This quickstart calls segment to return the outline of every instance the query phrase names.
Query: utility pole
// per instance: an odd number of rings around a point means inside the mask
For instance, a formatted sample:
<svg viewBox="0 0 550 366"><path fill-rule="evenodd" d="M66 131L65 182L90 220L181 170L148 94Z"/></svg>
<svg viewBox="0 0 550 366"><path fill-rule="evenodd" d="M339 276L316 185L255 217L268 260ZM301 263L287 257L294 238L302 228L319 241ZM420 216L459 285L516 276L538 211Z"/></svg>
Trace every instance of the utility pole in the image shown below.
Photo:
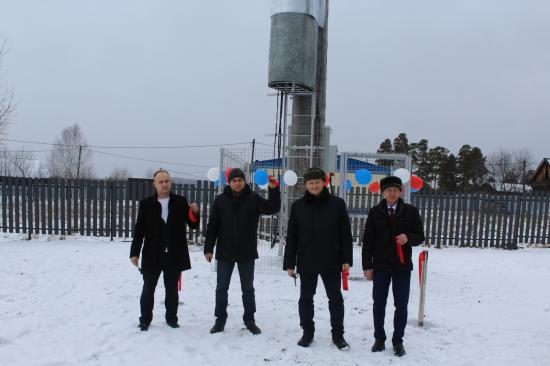
<svg viewBox="0 0 550 366"><path fill-rule="evenodd" d="M77 172L76 179L78 185L78 183L80 175L81 157L82 151L82 147L83 146L79 145L79 153L78 157Z"/></svg>
<svg viewBox="0 0 550 366"><path fill-rule="evenodd" d="M526 189L525 185L526 179L526 159L523 159L523 169L522 186L522 192L525 193Z"/></svg>

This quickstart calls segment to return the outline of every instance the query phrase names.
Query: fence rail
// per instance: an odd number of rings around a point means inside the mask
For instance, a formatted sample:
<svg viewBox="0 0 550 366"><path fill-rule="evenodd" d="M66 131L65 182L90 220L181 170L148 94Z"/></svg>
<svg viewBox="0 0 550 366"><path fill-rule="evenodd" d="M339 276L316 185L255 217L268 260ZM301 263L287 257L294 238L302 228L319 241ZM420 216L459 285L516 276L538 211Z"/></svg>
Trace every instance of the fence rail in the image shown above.
<svg viewBox="0 0 550 366"><path fill-rule="evenodd" d="M61 235L77 234L87 236L98 236L132 238L139 200L152 194L151 184L147 181L132 180L123 182L110 182L102 180L76 180L0 177L1 212L0 225L2 232L11 233ZM429 192L421 194L417 193L411 195L411 201L420 211L425 229L427 245L439 246L517 248L518 243L550 244L550 194L546 192L533 192L522 194ZM185 195L190 202L198 202L202 217L200 229L188 231L188 240L200 242L205 232L209 208L217 192L213 184L207 181L198 181L193 184L173 184L173 193ZM347 193L348 208L352 225L352 233L356 244L360 245L364 225L369 209L380 202L380 195L370 193L364 188L353 188ZM278 241L278 216L262 217L259 238L273 242Z"/></svg>

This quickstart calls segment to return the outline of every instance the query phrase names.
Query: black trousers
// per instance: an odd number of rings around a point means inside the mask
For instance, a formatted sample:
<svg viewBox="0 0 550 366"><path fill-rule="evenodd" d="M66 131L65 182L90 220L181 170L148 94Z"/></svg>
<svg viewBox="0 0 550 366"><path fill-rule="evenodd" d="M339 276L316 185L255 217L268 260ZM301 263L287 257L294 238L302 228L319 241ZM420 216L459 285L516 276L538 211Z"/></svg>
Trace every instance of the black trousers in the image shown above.
<svg viewBox="0 0 550 366"><path fill-rule="evenodd" d="M306 331L314 331L314 294L315 296L319 275L320 275L324 285L329 302L330 318L333 336L342 336L344 333L344 303L341 288L341 276L340 272L330 272L332 273L312 274L300 274L300 293L299 306L300 326Z"/></svg>
<svg viewBox="0 0 550 366"><path fill-rule="evenodd" d="M158 280L162 271L164 280L165 292L165 301L166 313L165 318L167 322L178 322L177 314L179 297L178 290L178 283L180 272L174 262L173 258L167 253L163 253L161 267L159 268L144 271L143 276L144 283L140 301L141 313L140 322L150 323L153 317L154 295Z"/></svg>
<svg viewBox="0 0 550 366"><path fill-rule="evenodd" d="M254 280L254 274L255 260L247 260L243 261L217 261L217 281L215 303L215 315L218 321L225 322L228 316L227 310L228 300L228 292L233 271L235 264L237 264L241 285L243 306L244 308L243 320L245 324L249 324L255 322L254 315L256 311L255 296L255 292L253 284Z"/></svg>
<svg viewBox="0 0 550 366"><path fill-rule="evenodd" d="M385 312L390 283L391 281L395 309L393 321L394 325L394 331L392 339L393 345L402 343L406 326L408 313L408 306L410 287L411 271L406 271L384 272L375 270L373 273L373 298L374 302L373 309L374 324L375 330L374 335L375 339L386 340L386 334L384 328Z"/></svg>

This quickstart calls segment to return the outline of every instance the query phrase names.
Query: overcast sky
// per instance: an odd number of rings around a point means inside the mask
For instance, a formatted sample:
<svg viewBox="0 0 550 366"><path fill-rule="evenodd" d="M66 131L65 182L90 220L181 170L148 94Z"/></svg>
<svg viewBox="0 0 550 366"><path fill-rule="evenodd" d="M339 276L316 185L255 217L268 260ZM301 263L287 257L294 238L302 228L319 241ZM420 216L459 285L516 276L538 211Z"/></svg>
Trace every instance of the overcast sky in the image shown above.
<svg viewBox="0 0 550 366"><path fill-rule="evenodd" d="M8 132L13 139L53 142L63 127L79 122L90 144L111 146L217 144L257 140L271 144L274 127L276 99L268 96L267 71L270 23L270 0L205 1L75 0L0 0L0 36L6 39L8 48L1 70L14 91L17 107ZM487 154L501 147L509 149L530 148L536 160L550 156L548 141L550 129L550 0L395 0L331 0L329 19L327 122L333 129L332 142L342 150L375 151L382 140L406 131L411 141L427 138L432 146L443 145L455 153L462 144L476 145ZM142 158L211 166L217 165L218 147L183 150L102 150ZM114 166L128 166L133 174L140 177L149 167L170 166L95 155L98 176L107 176ZM172 167L203 177L206 167ZM7 148L45 149L37 145L9 143Z"/></svg>

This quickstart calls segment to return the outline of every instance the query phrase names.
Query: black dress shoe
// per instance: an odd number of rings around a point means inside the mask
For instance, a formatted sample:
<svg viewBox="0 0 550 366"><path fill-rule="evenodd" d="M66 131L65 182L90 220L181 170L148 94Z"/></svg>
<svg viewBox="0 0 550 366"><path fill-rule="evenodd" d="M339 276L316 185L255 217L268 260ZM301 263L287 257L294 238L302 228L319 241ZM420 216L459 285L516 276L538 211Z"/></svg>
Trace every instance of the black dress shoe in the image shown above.
<svg viewBox="0 0 550 366"><path fill-rule="evenodd" d="M140 323L138 326L139 327L141 331L147 331L149 327L150 324L149 323L141 322Z"/></svg>
<svg viewBox="0 0 550 366"><path fill-rule="evenodd" d="M175 329L180 327L180 325L176 322L167 322L168 326L170 326L170 327Z"/></svg>
<svg viewBox="0 0 550 366"><path fill-rule="evenodd" d="M297 344L302 347L308 347L312 344L314 337L314 331L304 330L303 334L301 338L298 342Z"/></svg>
<svg viewBox="0 0 550 366"><path fill-rule="evenodd" d="M380 352L384 350L385 350L385 344L384 340L376 339L374 344L371 349L372 352Z"/></svg>
<svg viewBox="0 0 550 366"><path fill-rule="evenodd" d="M400 344L395 344L393 348L394 348L394 352L397 357L401 357L405 355L406 353L405 351L402 343L398 343Z"/></svg>
<svg viewBox="0 0 550 366"><path fill-rule="evenodd" d="M339 350L349 350L349 345L342 336L338 336L340 337L333 337L333 342Z"/></svg>
<svg viewBox="0 0 550 366"><path fill-rule="evenodd" d="M216 321L214 325L210 330L211 335L212 334L222 332L224 331L225 322L224 322L217 320Z"/></svg>
<svg viewBox="0 0 550 366"><path fill-rule="evenodd" d="M261 329L253 322L251 323L246 324L246 328L254 335L258 335L261 334Z"/></svg>

